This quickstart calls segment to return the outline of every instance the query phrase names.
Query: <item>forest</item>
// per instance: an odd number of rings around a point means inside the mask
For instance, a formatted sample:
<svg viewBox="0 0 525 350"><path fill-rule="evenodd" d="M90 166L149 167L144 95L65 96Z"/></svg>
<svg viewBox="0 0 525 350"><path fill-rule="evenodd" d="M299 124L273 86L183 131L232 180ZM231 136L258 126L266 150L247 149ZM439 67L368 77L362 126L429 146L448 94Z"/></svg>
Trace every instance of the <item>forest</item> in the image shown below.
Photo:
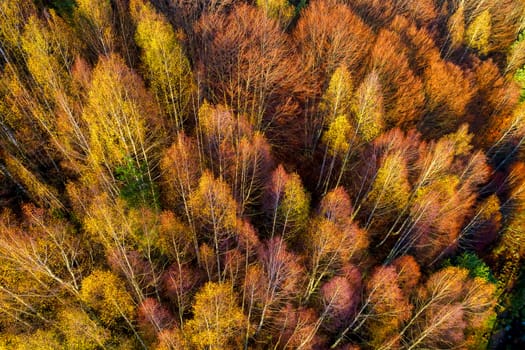
<svg viewBox="0 0 525 350"><path fill-rule="evenodd" d="M524 349L525 332L525 0L0 0L0 349L41 350L153 349L157 350L284 349L338 350L397 349Z"/></svg>

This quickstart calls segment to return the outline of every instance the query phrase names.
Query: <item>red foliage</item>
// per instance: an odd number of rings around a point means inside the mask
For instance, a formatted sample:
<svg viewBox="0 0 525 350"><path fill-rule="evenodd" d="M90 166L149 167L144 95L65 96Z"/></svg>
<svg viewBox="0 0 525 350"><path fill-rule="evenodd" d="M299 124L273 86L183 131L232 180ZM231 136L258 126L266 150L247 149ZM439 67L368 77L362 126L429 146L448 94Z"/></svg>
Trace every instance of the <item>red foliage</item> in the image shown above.
<svg viewBox="0 0 525 350"><path fill-rule="evenodd" d="M339 65L345 64L350 71L356 72L363 68L363 62L367 55L374 38L373 32L349 7L334 0L311 1L302 14L293 33L295 41L299 46L303 74L308 78L313 77L318 84L318 90L324 86L328 79Z"/></svg>
<svg viewBox="0 0 525 350"><path fill-rule="evenodd" d="M200 271L197 270L190 265L185 265L171 264L163 273L161 277L161 291L163 296L166 297L172 301L179 312L181 314L191 306L191 301L193 293L194 293L203 281L203 277Z"/></svg>
<svg viewBox="0 0 525 350"><path fill-rule="evenodd" d="M377 39L371 52L370 59L369 69L377 71L380 77L383 90L385 113L385 122L388 127L400 126L406 130L415 126L422 114L425 100L422 82L414 73L409 65L407 54L407 48L401 40L398 34L389 30L383 29L379 31Z"/></svg>
<svg viewBox="0 0 525 350"><path fill-rule="evenodd" d="M350 197L343 187L337 187L325 195L321 201L318 211L318 216L323 216L337 224L341 223L349 219L353 212L353 208L351 202Z"/></svg>
<svg viewBox="0 0 525 350"><path fill-rule="evenodd" d="M311 350L321 348L323 344L323 339L316 335L317 331L316 323L318 316L313 309L305 308L295 308L290 304L286 304L279 312L278 316L275 320L275 326L279 331L279 338L278 342L279 348L288 349L309 349Z"/></svg>
<svg viewBox="0 0 525 350"><path fill-rule="evenodd" d="M144 334L146 338L154 340L156 336L156 334L164 329L169 328L175 323L173 317L166 306L162 305L156 298L147 298L138 306L137 321L139 327Z"/></svg>
<svg viewBox="0 0 525 350"><path fill-rule="evenodd" d="M419 282L421 275L420 267L416 261L411 255L405 255L398 258L391 263L395 267L398 274L398 282L400 287L403 291L405 295L410 295L415 289Z"/></svg>
<svg viewBox="0 0 525 350"><path fill-rule="evenodd" d="M299 286L303 278L304 272L302 267L299 263L299 258L293 253L288 251L286 244L280 237L275 237L266 242L263 246L259 248L258 255L260 261L268 280L269 299L288 299L300 292Z"/></svg>
<svg viewBox="0 0 525 350"><path fill-rule="evenodd" d="M356 313L359 304L361 300L361 275L358 269L353 266L348 266L346 276L335 276L327 282L321 287L321 294L324 308L327 313L327 320L324 325L328 332L335 333L347 326L351 323Z"/></svg>
<svg viewBox="0 0 525 350"><path fill-rule="evenodd" d="M301 76L296 63L293 51L286 35L281 31L279 24L254 7L241 3L226 14L218 13L208 13L199 20L195 27L199 42L197 67L199 67L199 75L205 80L208 99L215 103L224 103L233 108L235 112L247 115L250 121L257 129L265 128L274 123L281 124L280 119L288 119L296 113L297 105L293 97L294 93L300 86Z"/></svg>

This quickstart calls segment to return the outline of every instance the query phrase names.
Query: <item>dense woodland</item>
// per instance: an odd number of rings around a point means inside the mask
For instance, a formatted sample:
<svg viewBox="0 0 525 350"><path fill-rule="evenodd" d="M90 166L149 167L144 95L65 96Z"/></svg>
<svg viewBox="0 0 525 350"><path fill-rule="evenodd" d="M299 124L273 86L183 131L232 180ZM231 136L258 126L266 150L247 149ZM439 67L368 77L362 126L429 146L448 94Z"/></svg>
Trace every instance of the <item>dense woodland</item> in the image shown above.
<svg viewBox="0 0 525 350"><path fill-rule="evenodd" d="M0 349L383 349L520 349L525 341L525 107L525 0L150 0L96 0L56 1L0 0Z"/></svg>

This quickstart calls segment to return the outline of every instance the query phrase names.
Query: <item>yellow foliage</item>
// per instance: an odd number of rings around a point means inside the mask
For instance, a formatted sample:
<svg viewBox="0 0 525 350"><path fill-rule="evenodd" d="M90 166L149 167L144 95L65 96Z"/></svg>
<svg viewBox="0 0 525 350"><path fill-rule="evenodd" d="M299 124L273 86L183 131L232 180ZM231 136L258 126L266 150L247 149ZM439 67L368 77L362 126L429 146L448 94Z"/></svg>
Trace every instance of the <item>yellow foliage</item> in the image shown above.
<svg viewBox="0 0 525 350"><path fill-rule="evenodd" d="M0 350L59 350L63 349L66 350L66 347L61 344L56 333L53 331L37 329L33 334L22 334L0 339Z"/></svg>
<svg viewBox="0 0 525 350"><path fill-rule="evenodd" d="M172 213L172 212L166 211L161 214L158 238L153 242L156 247L158 247L159 251L173 260L184 261L189 258L190 252L190 246L193 242L193 238L191 230L178 218Z"/></svg>
<svg viewBox="0 0 525 350"><path fill-rule="evenodd" d="M88 314L82 309L69 308L61 311L59 314L59 322L60 328L65 337L66 342L68 349L87 350L93 350L104 346L104 344L110 337L109 331L98 325L94 321L90 319Z"/></svg>
<svg viewBox="0 0 525 350"><path fill-rule="evenodd" d="M234 134L235 123L231 111L222 105L214 106L211 105L205 100L199 109L198 114L199 127L204 136L210 144L213 144L216 148L224 139L229 140Z"/></svg>
<svg viewBox="0 0 525 350"><path fill-rule="evenodd" d="M172 27L164 17L156 12L152 5L141 0L135 0L130 2L131 13L137 24L135 36L136 43L142 50L142 61L145 65L148 77L156 94L162 102L163 107L171 118L177 129L181 130L195 89L190 65Z"/></svg>
<svg viewBox="0 0 525 350"><path fill-rule="evenodd" d="M93 199L92 204L86 212L86 216L83 223L86 231L90 234L93 241L102 244L107 251L111 251L115 249L121 250L123 246L130 249L133 249L140 253L151 254L151 249L156 248L163 252L172 244L176 243L164 235L159 238L159 223L157 214L146 208L128 208L125 201L119 198L112 200L105 192ZM182 230L185 226L179 227L174 225L170 228ZM176 238L183 241L183 236ZM179 232L175 231L170 234L175 234Z"/></svg>
<svg viewBox="0 0 525 350"><path fill-rule="evenodd" d="M361 137L365 142L369 142L376 138L384 130L383 109L383 95L379 75L374 71L368 75L355 93L355 101L352 106L352 109L355 120L356 127L355 128Z"/></svg>
<svg viewBox="0 0 525 350"><path fill-rule="evenodd" d="M376 208L389 209L403 209L407 204L410 192L410 186L407 177L407 169L406 160L398 153L394 153L386 156L381 165L377 173L371 190L368 194L368 199Z"/></svg>
<svg viewBox="0 0 525 350"><path fill-rule="evenodd" d="M450 44L453 49L458 49L462 44L464 40L465 32L465 9L463 4L460 4L456 11L454 13L449 19L447 24L450 35Z"/></svg>
<svg viewBox="0 0 525 350"><path fill-rule="evenodd" d="M116 55L112 55L100 59L93 72L91 87L88 96L87 105L84 109L82 117L89 131L90 152L89 161L93 169L102 166L111 174L117 166L125 165L131 157L138 169L144 164L149 171L155 144L153 139L160 136L158 115L150 96L146 92L140 77L127 67L121 58Z"/></svg>
<svg viewBox="0 0 525 350"><path fill-rule="evenodd" d="M76 0L76 6L74 14L74 18L78 27L77 30L82 33L83 38L87 40L95 54L102 54L109 55L113 50L115 46L114 39L115 41L112 24L113 24L113 12L110 0Z"/></svg>
<svg viewBox="0 0 525 350"><path fill-rule="evenodd" d="M502 215L500 211L500 202L498 196L495 194L493 194L487 198L483 201L482 206L479 213L480 219L485 220L494 220L500 223Z"/></svg>
<svg viewBox="0 0 525 350"><path fill-rule="evenodd" d="M471 152L472 148L472 139L474 134L468 132L469 125L465 123L460 126L456 132L449 134L445 135L443 139L448 140L452 142L454 146L454 156L460 156L467 155Z"/></svg>
<svg viewBox="0 0 525 350"><path fill-rule="evenodd" d="M497 246L493 249L492 253L496 260L507 261L517 264L525 258L525 212L520 212L516 215L512 216L507 224L505 229L499 240ZM507 278L510 276L504 276Z"/></svg>
<svg viewBox="0 0 525 350"><path fill-rule="evenodd" d="M342 156L348 149L350 145L349 141L352 136L352 127L348 121L347 117L344 115L339 115L330 123L327 131L323 135L323 142L327 145L329 153L333 156Z"/></svg>
<svg viewBox="0 0 525 350"><path fill-rule="evenodd" d="M287 27L293 18L295 13L295 7L289 3L288 0L257 0L256 2L257 6L263 9L267 16L276 20L280 22L283 27Z"/></svg>
<svg viewBox="0 0 525 350"><path fill-rule="evenodd" d="M480 54L485 55L489 53L490 49L491 23L491 15L489 10L485 10L478 15L467 28L465 35L466 44L471 48L477 50Z"/></svg>
<svg viewBox="0 0 525 350"><path fill-rule="evenodd" d="M19 54L18 50L20 45L20 40L22 36L22 29L27 18L32 14L34 14L35 10L33 3L34 2L21 0L4 0L0 2L0 41L2 44L2 48L8 55L12 49L14 54Z"/></svg>
<svg viewBox="0 0 525 350"><path fill-rule="evenodd" d="M319 107L320 112L324 115L324 119L329 123L339 116L342 115L349 115L352 106L353 82L350 73L345 65L340 65L335 71L331 77L328 87L321 100Z"/></svg>
<svg viewBox="0 0 525 350"><path fill-rule="evenodd" d="M209 172L205 172L200 179L198 188L190 195L189 205L204 230L216 237L226 237L235 232L237 225L237 204L231 193L230 187L223 181L214 179L213 175Z"/></svg>
<svg viewBox="0 0 525 350"><path fill-rule="evenodd" d="M61 81L64 75L64 72L61 65L52 53L55 48L49 39L50 32L43 22L33 15L28 21L24 29L24 33L22 37L22 47L27 57L27 66L33 77L43 88L46 94L52 96L61 86Z"/></svg>
<svg viewBox="0 0 525 350"><path fill-rule="evenodd" d="M155 350L185 350L189 348L189 345L182 333L181 330L176 327L175 328L162 330L158 335L159 342L155 348Z"/></svg>
<svg viewBox="0 0 525 350"><path fill-rule="evenodd" d="M96 270L83 280L79 298L97 313L102 323L108 326L113 325L118 319L123 318L130 321L134 318L135 308L132 298L126 290L124 283L115 275L108 271Z"/></svg>
<svg viewBox="0 0 525 350"><path fill-rule="evenodd" d="M310 204L310 197L303 187L300 176L294 172L285 184L284 189L284 196L281 201L279 208L279 214L282 221L286 228L286 231L292 235L303 230L308 224L308 220Z"/></svg>
<svg viewBox="0 0 525 350"><path fill-rule="evenodd" d="M24 166L18 159L7 154L5 154L4 159L9 170L27 190L34 200L41 205L50 207L56 209L62 208L63 206L55 189L39 180L35 174Z"/></svg>
<svg viewBox="0 0 525 350"><path fill-rule="evenodd" d="M236 298L229 283L219 283L209 282L195 295L195 302L193 306L194 318L187 322L187 327L191 343L198 349L207 349L214 350L239 348L241 337L246 324L246 319L241 309L237 304Z"/></svg>

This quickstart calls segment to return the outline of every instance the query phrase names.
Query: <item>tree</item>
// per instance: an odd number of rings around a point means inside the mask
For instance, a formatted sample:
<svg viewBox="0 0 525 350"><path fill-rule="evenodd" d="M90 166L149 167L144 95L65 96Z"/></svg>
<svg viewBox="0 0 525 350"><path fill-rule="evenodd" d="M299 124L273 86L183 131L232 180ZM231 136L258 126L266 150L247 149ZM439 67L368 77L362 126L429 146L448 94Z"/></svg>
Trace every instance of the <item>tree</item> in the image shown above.
<svg viewBox="0 0 525 350"><path fill-rule="evenodd" d="M59 339L59 335L56 331L52 330L46 330L38 329L31 334L24 333L17 335L11 337L4 340L0 340L0 345L19 350L23 350L40 349L44 350L63 349L63 345Z"/></svg>
<svg viewBox="0 0 525 350"><path fill-rule="evenodd" d="M258 274L259 280L252 280L252 287L254 283L260 289L257 293L253 293L256 301L260 306L260 316L257 328L257 333L259 333L267 323L267 318L272 318L285 303L291 301L297 296L304 272L302 266L298 264L296 255L288 250L286 243L280 236L272 238L259 248L257 255L260 262L261 269Z"/></svg>
<svg viewBox="0 0 525 350"><path fill-rule="evenodd" d="M429 25L436 16L435 4L431 1L427 0L415 3L411 1L397 0L390 2L385 2L378 0L364 1L366 0L355 0L350 2L359 14L375 27L384 27L388 25L396 15L402 15L417 23L420 26Z"/></svg>
<svg viewBox="0 0 525 350"><path fill-rule="evenodd" d="M492 194L477 205L475 213L473 217L467 225L463 229L466 233L460 245L470 247L475 251L479 253L484 253L491 244L495 242L502 227L502 217L500 200L496 194Z"/></svg>
<svg viewBox="0 0 525 350"><path fill-rule="evenodd" d="M337 224L344 224L350 218L353 213L353 209L350 197L346 190L342 187L336 187L325 195L321 200L317 211L317 215L322 218L325 218Z"/></svg>
<svg viewBox="0 0 525 350"><path fill-rule="evenodd" d="M323 325L329 332L335 334L351 323L357 312L361 297L362 281L362 276L358 269L354 266L345 266L344 275L334 276L322 286L320 292L322 299L324 311L327 315Z"/></svg>
<svg viewBox="0 0 525 350"><path fill-rule="evenodd" d="M508 185L510 189L509 198L507 202L503 203L502 208L507 207L509 212L501 233L497 242L491 253L491 257L495 264L496 277L501 281L502 287L506 290L511 290L519 275L520 265L525 255L525 244L523 244L523 228L525 224L525 217L523 209L525 206L525 199L524 195L525 191L525 182L523 178L523 171L525 167L523 163L519 162L512 167L508 178Z"/></svg>
<svg viewBox="0 0 525 350"><path fill-rule="evenodd" d="M83 112L82 118L86 125L89 139L89 153L87 157L87 164L109 192L118 193L117 182L114 175L117 167L125 165L130 158L138 169L145 168L145 174L140 174L152 185L154 176L152 172L159 160L154 157L156 144L161 135L162 125L158 115L158 111L139 76L127 67L119 56L111 55L107 57L101 57L94 70L86 106ZM155 199L154 190L150 185L150 191Z"/></svg>
<svg viewBox="0 0 525 350"><path fill-rule="evenodd" d="M450 48L453 50L459 49L464 42L465 32L465 6L461 2L455 11L449 18L447 22L447 25L449 33Z"/></svg>
<svg viewBox="0 0 525 350"><path fill-rule="evenodd" d="M270 175L270 171L273 166L273 160L270 150L270 146L263 135L257 132L252 135L243 137L233 151L233 157L228 157L225 178L232 184L233 190L233 194L240 206L241 210L241 215L258 204L263 194L264 186L267 182ZM224 148L223 152L228 152Z"/></svg>
<svg viewBox="0 0 525 350"><path fill-rule="evenodd" d="M338 67L344 64L350 72L358 71L367 55L374 37L370 29L349 7L334 0L311 1L301 14L293 33L295 42L300 43L300 54L305 76L311 75L322 88Z"/></svg>
<svg viewBox="0 0 525 350"><path fill-rule="evenodd" d="M272 175L263 198L263 204L266 214L270 221L271 228L270 235L272 237L280 235L287 240L291 240L307 226L308 219L310 199L303 186L299 175L295 174L288 174L284 169L282 165L279 165Z"/></svg>
<svg viewBox="0 0 525 350"><path fill-rule="evenodd" d="M465 35L465 39L466 43L469 47L478 51L482 55L487 55L490 49L489 42L491 34L491 14L489 10L485 10L478 15L469 25L466 30Z"/></svg>
<svg viewBox="0 0 525 350"><path fill-rule="evenodd" d="M517 70L525 65L525 35L523 31L519 35L517 40L511 45L508 53L507 54L506 67L504 73L507 74L515 74Z"/></svg>
<svg viewBox="0 0 525 350"><path fill-rule="evenodd" d="M319 120L316 119L315 134L314 142L320 137L321 129L331 124L337 117L344 116L349 117L351 109L354 90L351 76L344 63L335 70L330 79L328 87L322 97L319 106Z"/></svg>
<svg viewBox="0 0 525 350"><path fill-rule="evenodd" d="M4 63L14 63L20 59L19 56L21 52L21 43L22 31L24 24L30 16L36 12L34 4L31 2L27 2L16 0L11 0L7 1L3 1L0 7L0 17L3 25L0 28L0 54Z"/></svg>
<svg viewBox="0 0 525 350"><path fill-rule="evenodd" d="M375 269L367 284L367 288L369 313L366 318L366 324L371 345L377 348L383 346L387 343L398 344L400 340L399 331L403 323L410 318L412 307L403 293L398 283L398 275L394 267L390 266L386 267L379 267Z"/></svg>
<svg viewBox="0 0 525 350"><path fill-rule="evenodd" d="M458 124L464 117L467 111L467 106L471 100L475 92L468 77L460 68L452 63L443 61L438 52L434 52L429 59L429 63L424 72L425 90L427 97L427 102L426 107L428 111L428 115L424 120L425 128L433 132L437 129L444 133L448 133L453 131L459 126Z"/></svg>
<svg viewBox="0 0 525 350"><path fill-rule="evenodd" d="M493 61L489 60L475 66L476 80L476 84L478 88L478 99L484 101L478 113L482 116L476 123L475 127L483 133L483 137L476 140L476 144L488 150L488 155L492 157L496 156L499 158L501 155L509 152L509 146L519 141L523 134L520 119L524 112L520 110L519 101L519 88L512 82L506 81Z"/></svg>
<svg viewBox="0 0 525 350"><path fill-rule="evenodd" d="M325 193L333 182L332 177L338 161L343 162L340 167L338 180L336 182L335 186L338 186L345 169L347 161L349 160L350 154L353 150L354 141L356 136L353 128L346 115L340 115L332 120L327 129L323 134L322 141L326 146L322 163L317 187L321 187ZM325 165L329 161L328 169L325 169Z"/></svg>
<svg viewBox="0 0 525 350"><path fill-rule="evenodd" d="M158 218L158 235L154 244L159 250L163 254L168 257L170 261L174 261L178 264L185 264L193 258L195 253L192 248L193 238L192 232L172 211L163 211Z"/></svg>
<svg viewBox="0 0 525 350"><path fill-rule="evenodd" d="M106 192L93 198L90 205L86 207L82 224L84 229L89 235L93 243L100 245L107 260L113 271L124 278L137 301L142 301L152 290L156 292L160 279L160 274L157 257L165 247L163 240L164 236L160 233L159 220L157 213L146 208L129 208L124 201L120 199L112 200Z"/></svg>
<svg viewBox="0 0 525 350"><path fill-rule="evenodd" d="M237 348L241 345L241 336L245 322L245 317L237 303L236 297L228 283L219 283L207 282L196 295L193 307L193 318L187 322L188 331L191 343L198 349L226 349L234 347Z"/></svg>
<svg viewBox="0 0 525 350"><path fill-rule="evenodd" d="M338 224L328 219L319 219L314 220L311 224L311 228L306 235L305 244L309 259L308 260L309 266L308 283L305 289L304 299L306 303L314 292L315 293L323 280L327 277L336 274L342 267L351 262L358 262L364 253L368 246L368 238L365 232L348 218L343 222Z"/></svg>
<svg viewBox="0 0 525 350"><path fill-rule="evenodd" d="M364 142L370 142L378 136L383 131L384 125L384 113L382 88L379 76L374 70L369 74L368 74L356 91L352 107L355 131Z"/></svg>
<svg viewBox="0 0 525 350"><path fill-rule="evenodd" d="M173 29L164 16L157 13L152 5L141 0L130 1L130 12L136 24L135 41L142 51L142 61L146 69L146 73L155 94L161 105L170 118L170 122L176 130L182 130L185 121L192 106L195 90L191 68L182 46Z"/></svg>
<svg viewBox="0 0 525 350"><path fill-rule="evenodd" d="M50 313L54 308L49 309L50 300L57 302L63 298L72 297L78 297L81 276L89 267L89 263L86 258L89 250L83 251L79 247L86 245L82 233L75 234L72 227L64 220L55 218L44 210L31 205L27 205L23 208L23 215L21 221L17 220L7 211L2 212L0 230L0 259L1 263L0 294L2 313L0 319L0 324L6 327L10 324L23 328L30 327L35 320L42 322L49 322Z"/></svg>
<svg viewBox="0 0 525 350"><path fill-rule="evenodd" d="M369 64L368 68L370 71L375 70L379 76L383 92L384 109L385 113L384 120L384 124L387 129L395 126L399 126L405 130L415 126L416 121L420 118L423 111L424 103L423 85L421 79L414 73L409 65L407 48L397 33L386 29L381 29L378 34L377 39L371 51Z"/></svg>
<svg viewBox="0 0 525 350"><path fill-rule="evenodd" d="M313 90L314 94L310 94L304 103L306 128L304 142L308 148L315 149L321 136L322 129L339 116L345 115L349 118L349 104L354 87L354 80L359 79L362 73L366 56L374 39L374 35L368 26L347 6L334 0L308 2L307 7L302 11L293 32L293 40L297 43L303 80L301 84ZM313 101L317 101L320 96L318 111L310 105ZM324 91L322 97L315 91Z"/></svg>
<svg viewBox="0 0 525 350"><path fill-rule="evenodd" d="M62 202L55 188L44 182L18 159L7 153L3 153L3 158L5 165L2 170L20 185L26 194L37 203L45 207L57 209L61 209L63 206Z"/></svg>
<svg viewBox="0 0 525 350"><path fill-rule="evenodd" d="M102 327L89 317L89 315L82 309L74 307L70 307L60 311L58 323L61 330L65 337L65 343L68 348L73 348L89 350L93 350L99 347L104 347L110 338L110 334L108 330Z"/></svg>
<svg viewBox="0 0 525 350"><path fill-rule="evenodd" d="M221 258L233 242L232 238L236 235L238 222L237 215L237 204L231 193L231 190L225 182L216 179L209 172L205 172L200 179L198 188L191 195L189 201L189 205L195 217L197 227L200 234L209 243L213 245L217 272L217 276L222 280L223 265L221 262Z"/></svg>
<svg viewBox="0 0 525 350"><path fill-rule="evenodd" d="M201 176L201 168L199 160L195 155L199 153L194 139L187 136L182 132L179 132L175 138L174 142L168 149L164 151L160 164L162 178L161 185L161 194L165 201L165 204L181 213L185 217L193 237L195 252L198 253L197 232L196 234L195 222L189 201L191 195L198 186L198 182Z"/></svg>
<svg viewBox="0 0 525 350"><path fill-rule="evenodd" d="M80 292L80 299L88 306L95 311L103 324L107 326L115 325L118 320L123 319L129 324L135 319L135 305L133 300L126 290L123 281L109 271L96 270L82 280L82 286Z"/></svg>
<svg viewBox="0 0 525 350"><path fill-rule="evenodd" d="M205 97L213 103L229 105L236 113L245 115L256 131L276 127L275 123L285 123L279 119L287 119L296 114L297 106L294 97L297 93L301 76L293 56L293 50L286 35L282 32L277 21L267 17L263 12L254 7L241 3L225 14L218 12L213 12L203 15L195 27L199 45L197 51L199 75L203 80L206 93Z"/></svg>
<svg viewBox="0 0 525 350"><path fill-rule="evenodd" d="M478 37L488 38L489 51L494 52L506 52L508 48L516 38L519 32L522 28L522 23L524 8L523 3L506 0L488 1L479 2L471 0L463 1L465 8L465 12L466 22L473 26L472 31Z"/></svg>
<svg viewBox="0 0 525 350"><path fill-rule="evenodd" d="M108 55L112 53L116 47L116 38L113 19L114 14L110 0L98 0L94 1L84 0L77 1L73 16L76 25L76 29L87 42L90 53L95 60L99 55Z"/></svg>
<svg viewBox="0 0 525 350"><path fill-rule="evenodd" d="M267 16L276 20L280 23L282 27L286 29L292 20L295 14L295 10L294 6L290 4L287 0L257 0L256 2L257 6L265 12Z"/></svg>
<svg viewBox="0 0 525 350"><path fill-rule="evenodd" d="M161 277L161 284L160 288L162 295L170 300L177 309L179 325L183 327L185 321L184 316L187 311L191 309L192 296L203 278L202 273L188 263L181 264L183 263L176 262L165 269Z"/></svg>
<svg viewBox="0 0 525 350"><path fill-rule="evenodd" d="M241 115L235 115L228 109L220 105L213 107L205 102L199 110L199 126L201 145L201 150L207 155L207 159L212 169L218 176L231 184L233 194L240 206L241 216L250 206L254 206L261 195L265 184L268 179L273 163L268 142L261 132L256 132L246 119Z"/></svg>
<svg viewBox="0 0 525 350"><path fill-rule="evenodd" d="M411 189L410 183L408 181L408 165L406 160L400 152L395 152L391 154L385 155L378 170L374 177L372 185L365 199L369 214L367 221L367 227L375 221L381 227L381 223L392 222L403 210L407 206Z"/></svg>
<svg viewBox="0 0 525 350"><path fill-rule="evenodd" d="M391 265L395 267L398 274L398 282L399 286L405 295L410 296L414 291L418 284L421 277L421 272L420 267L412 255L404 255L394 260Z"/></svg>
<svg viewBox="0 0 525 350"><path fill-rule="evenodd" d="M26 80L23 72L26 68L17 68L13 65L9 66L8 71L18 75L20 82L17 93L12 93L18 110L25 113L45 136L56 153L53 158L66 161L70 169L74 169L79 157L85 152L87 147L85 137L80 131L81 125L77 101L79 95L72 89L70 73L75 57L79 53L80 43L74 34L64 21L53 12L44 20L34 15L28 19L20 39L20 44L27 69L31 75ZM19 129L18 125L12 129Z"/></svg>
<svg viewBox="0 0 525 350"><path fill-rule="evenodd" d="M173 317L167 307L163 305L155 298L146 298L139 306L137 310L137 322L139 328L143 334L143 338L147 340L151 343L156 339L156 335L163 330L170 328L173 323Z"/></svg>
<svg viewBox="0 0 525 350"><path fill-rule="evenodd" d="M161 331L158 335L159 342L155 348L157 350L183 350L189 347L189 341L186 340L183 335L181 330L176 327L175 327Z"/></svg>
<svg viewBox="0 0 525 350"><path fill-rule="evenodd" d="M468 270L455 267L448 267L432 274L427 281L424 288L420 290L413 315L400 333L402 337L406 336L406 349L412 349L422 347L428 348L461 346L465 347L478 348L483 346L478 337L486 331L492 317L495 304L495 285L487 282L480 278L468 279Z"/></svg>
<svg viewBox="0 0 525 350"><path fill-rule="evenodd" d="M278 336L273 345L278 348L289 349L310 349L325 346L323 339L316 335L320 325L317 314L314 309L301 307L297 308L288 303L280 310L278 316L275 321L275 326L279 331Z"/></svg>

